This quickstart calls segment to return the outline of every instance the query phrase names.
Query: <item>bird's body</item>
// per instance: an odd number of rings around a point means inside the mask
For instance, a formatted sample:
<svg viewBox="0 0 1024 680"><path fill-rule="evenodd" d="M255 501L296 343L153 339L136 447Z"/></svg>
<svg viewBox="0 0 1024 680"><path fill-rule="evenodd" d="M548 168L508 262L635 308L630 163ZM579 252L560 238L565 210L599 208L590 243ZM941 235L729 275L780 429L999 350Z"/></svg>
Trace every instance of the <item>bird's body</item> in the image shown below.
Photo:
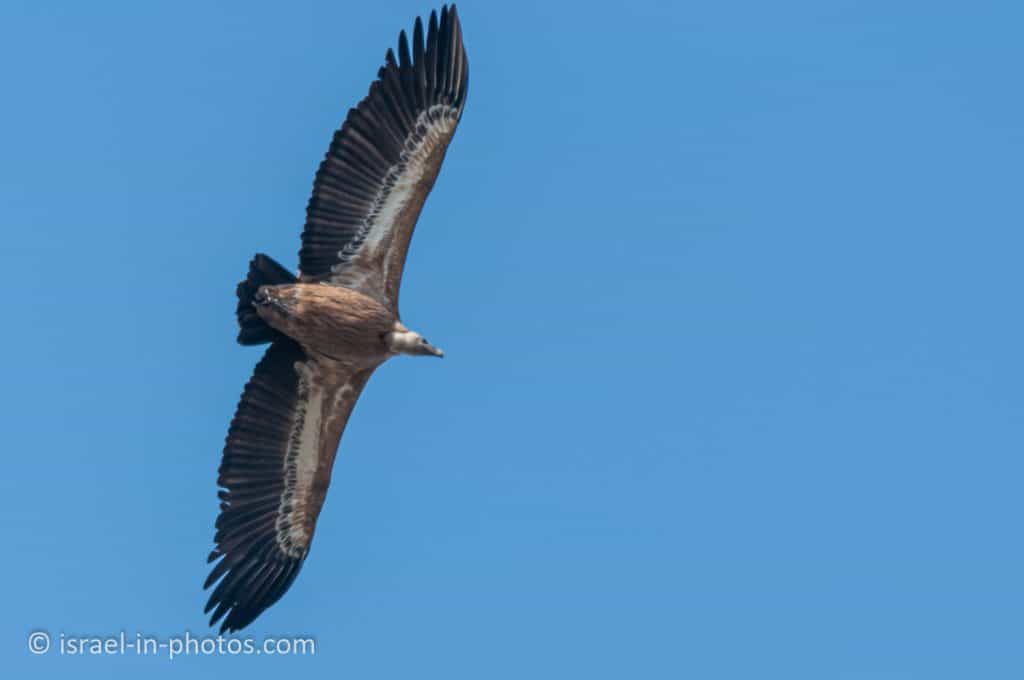
<svg viewBox="0 0 1024 680"><path fill-rule="evenodd" d="M297 283L262 287L256 295L255 304L258 315L271 327L299 343L308 355L325 360L338 362L356 369L374 368L394 354L387 341L388 334L394 332L399 324L397 315L385 305L371 297L346 287L316 283Z"/></svg>
<svg viewBox="0 0 1024 680"><path fill-rule="evenodd" d="M220 507L210 562L216 561L204 587L215 586L206 607L213 625L222 618L221 632L243 629L288 590L306 558L326 494L340 440L358 397L374 370L388 358L401 354L441 357L443 353L401 323L398 305L399 288L412 233L462 114L468 83L468 65L455 6L431 14L427 27L417 18L410 44L404 31L400 34L397 56L390 50L366 97L348 113L317 172L303 230L298 273L294 274L264 254L256 255L237 291L238 342L244 345L270 344L245 388L228 432L218 476Z"/></svg>

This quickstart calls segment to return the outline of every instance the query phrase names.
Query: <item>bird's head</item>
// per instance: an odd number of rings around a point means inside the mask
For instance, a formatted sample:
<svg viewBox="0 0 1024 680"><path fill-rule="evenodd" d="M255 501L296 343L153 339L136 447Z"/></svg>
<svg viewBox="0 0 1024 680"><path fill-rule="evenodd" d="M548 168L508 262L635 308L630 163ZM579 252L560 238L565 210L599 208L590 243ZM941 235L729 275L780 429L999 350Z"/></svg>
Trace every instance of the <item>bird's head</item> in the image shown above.
<svg viewBox="0 0 1024 680"><path fill-rule="evenodd" d="M441 358L445 355L442 350L432 345L420 334L410 330L404 329L391 332L385 336L385 340L391 352L398 354L402 354L418 356L433 356Z"/></svg>

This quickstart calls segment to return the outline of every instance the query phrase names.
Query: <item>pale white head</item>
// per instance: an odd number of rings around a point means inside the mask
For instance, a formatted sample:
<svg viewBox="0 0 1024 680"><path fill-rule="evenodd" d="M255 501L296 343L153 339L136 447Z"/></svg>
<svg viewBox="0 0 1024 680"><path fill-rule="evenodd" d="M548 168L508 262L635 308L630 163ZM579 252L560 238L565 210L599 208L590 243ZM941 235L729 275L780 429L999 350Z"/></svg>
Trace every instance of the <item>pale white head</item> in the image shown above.
<svg viewBox="0 0 1024 680"><path fill-rule="evenodd" d="M391 352L398 354L404 354L417 356L435 356L441 358L444 354L442 350L432 345L419 333L401 327L387 334L385 340Z"/></svg>

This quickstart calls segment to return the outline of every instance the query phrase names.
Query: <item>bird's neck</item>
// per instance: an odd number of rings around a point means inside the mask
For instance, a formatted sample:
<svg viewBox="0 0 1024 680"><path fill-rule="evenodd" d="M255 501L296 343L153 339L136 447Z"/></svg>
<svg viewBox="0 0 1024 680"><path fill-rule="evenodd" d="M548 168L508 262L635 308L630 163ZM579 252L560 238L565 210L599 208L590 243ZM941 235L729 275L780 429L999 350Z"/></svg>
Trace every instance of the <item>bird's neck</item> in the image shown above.
<svg viewBox="0 0 1024 680"><path fill-rule="evenodd" d="M415 332L411 331L399 322L395 322L395 326L393 330L385 335L385 342L390 352L396 354L408 354L419 343L419 336Z"/></svg>

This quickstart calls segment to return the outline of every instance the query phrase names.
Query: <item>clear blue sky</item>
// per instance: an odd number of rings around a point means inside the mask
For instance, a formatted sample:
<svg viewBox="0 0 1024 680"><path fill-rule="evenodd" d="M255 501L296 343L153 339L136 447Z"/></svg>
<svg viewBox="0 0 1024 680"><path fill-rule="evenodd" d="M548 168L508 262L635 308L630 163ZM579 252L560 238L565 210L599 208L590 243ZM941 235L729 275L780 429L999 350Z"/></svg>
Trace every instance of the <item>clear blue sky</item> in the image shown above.
<svg viewBox="0 0 1024 680"><path fill-rule="evenodd" d="M227 424L260 350L234 345L234 287L253 252L266 251L294 268L311 178L336 125L365 91L398 31L432 8L422 1L366 3L4 3L0 9L0 258L6 281L1 342L4 428L2 665L10 677L483 678L643 678L869 680L1024 678L1024 457L1024 319L1022 313L1024 106L1019 2L799 2L460 3L471 72L468 108L414 240L402 295L404 318L447 351L444 362L399 358L378 371L355 410L308 563L290 593L244 633L314 635L320 644L314 658L75 658L27 653L27 633L206 635L203 583L217 509L215 477Z"/></svg>

